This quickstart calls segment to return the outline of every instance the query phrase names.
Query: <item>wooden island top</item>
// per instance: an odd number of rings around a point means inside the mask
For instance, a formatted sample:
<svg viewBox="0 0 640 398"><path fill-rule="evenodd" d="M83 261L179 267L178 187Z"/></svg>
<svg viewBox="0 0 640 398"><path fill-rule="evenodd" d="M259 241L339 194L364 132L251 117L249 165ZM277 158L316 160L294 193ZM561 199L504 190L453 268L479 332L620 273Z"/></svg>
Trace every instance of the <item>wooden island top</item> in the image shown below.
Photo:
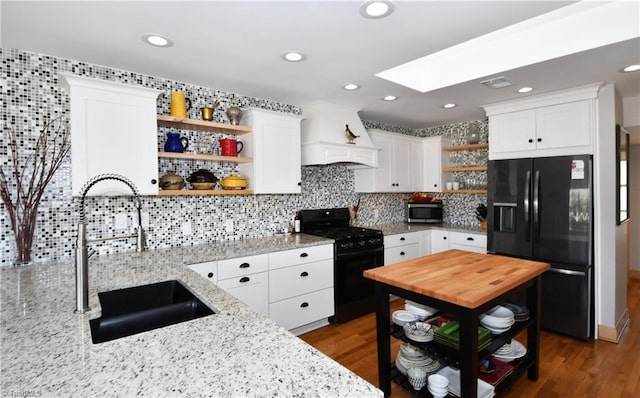
<svg viewBox="0 0 640 398"><path fill-rule="evenodd" d="M386 266L366 270L363 275L370 279L420 294L445 301L468 308L476 308L510 290L540 275L550 268L550 264L541 262L490 254L484 254L452 249L447 251Z"/></svg>

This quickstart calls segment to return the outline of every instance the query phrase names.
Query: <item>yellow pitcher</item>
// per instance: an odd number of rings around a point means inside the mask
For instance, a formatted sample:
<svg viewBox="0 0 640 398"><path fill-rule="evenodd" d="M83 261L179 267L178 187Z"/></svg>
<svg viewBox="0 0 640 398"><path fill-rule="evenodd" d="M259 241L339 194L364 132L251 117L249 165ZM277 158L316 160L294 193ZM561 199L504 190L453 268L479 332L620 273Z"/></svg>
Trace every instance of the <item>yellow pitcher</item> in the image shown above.
<svg viewBox="0 0 640 398"><path fill-rule="evenodd" d="M170 112L171 116L179 118L187 118L187 112L191 107L191 103L190 99L186 98L184 92L171 92Z"/></svg>

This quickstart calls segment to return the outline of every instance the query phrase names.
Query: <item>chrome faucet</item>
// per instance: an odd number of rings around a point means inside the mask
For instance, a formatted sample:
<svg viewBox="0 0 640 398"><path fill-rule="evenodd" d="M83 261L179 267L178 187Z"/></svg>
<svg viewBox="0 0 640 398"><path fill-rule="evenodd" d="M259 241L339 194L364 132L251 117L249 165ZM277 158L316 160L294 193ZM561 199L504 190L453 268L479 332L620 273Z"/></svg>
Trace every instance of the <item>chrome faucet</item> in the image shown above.
<svg viewBox="0 0 640 398"><path fill-rule="evenodd" d="M130 180L123 176L116 174L103 174L94 177L83 186L80 193L79 216L78 233L77 237L75 258L76 270L76 306L75 313L83 313L90 310L88 296L88 258L96 252L93 249L89 250L87 244L93 242L117 239L136 238L137 251L142 252L145 247L145 237L141 217L141 201L136 187ZM114 180L121 181L129 187L134 195L135 205L137 209L138 226L136 232L132 234L116 236L108 238L97 238L87 239L86 234L85 203L85 199L88 192L96 183L106 180Z"/></svg>

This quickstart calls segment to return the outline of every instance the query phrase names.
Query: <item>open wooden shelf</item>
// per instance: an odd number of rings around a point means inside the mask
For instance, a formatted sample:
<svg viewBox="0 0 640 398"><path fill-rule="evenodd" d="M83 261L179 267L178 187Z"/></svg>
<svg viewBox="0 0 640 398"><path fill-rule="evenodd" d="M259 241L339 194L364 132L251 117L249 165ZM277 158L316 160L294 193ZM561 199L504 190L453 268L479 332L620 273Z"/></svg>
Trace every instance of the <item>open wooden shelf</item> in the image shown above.
<svg viewBox="0 0 640 398"><path fill-rule="evenodd" d="M447 167L442 169L443 172L461 172L482 171L487 171L487 166L468 166L464 167Z"/></svg>
<svg viewBox="0 0 640 398"><path fill-rule="evenodd" d="M159 152L158 155L159 158L169 158L185 160L192 160L215 161L221 162L242 163L251 163L254 158L242 157L220 156L204 154L192 153L166 152Z"/></svg>
<svg viewBox="0 0 640 398"><path fill-rule="evenodd" d="M159 193L160 196L205 196L228 195L253 195L255 191L251 190L226 190L222 189L208 190L184 190L160 190Z"/></svg>
<svg viewBox="0 0 640 398"><path fill-rule="evenodd" d="M179 118L169 115L162 115L158 114L157 119L158 125L165 127L183 128L187 129L207 131L212 131L238 135L247 134L252 132L252 128L247 126L226 124L195 119Z"/></svg>
<svg viewBox="0 0 640 398"><path fill-rule="evenodd" d="M484 189L466 189L450 190L446 190L446 189L441 192L446 193L452 193L471 194L486 194L488 190Z"/></svg>
<svg viewBox="0 0 640 398"><path fill-rule="evenodd" d="M489 145L488 143L481 143L477 144L472 144L455 146L445 147L442 148L443 151L453 151L472 150L488 149Z"/></svg>

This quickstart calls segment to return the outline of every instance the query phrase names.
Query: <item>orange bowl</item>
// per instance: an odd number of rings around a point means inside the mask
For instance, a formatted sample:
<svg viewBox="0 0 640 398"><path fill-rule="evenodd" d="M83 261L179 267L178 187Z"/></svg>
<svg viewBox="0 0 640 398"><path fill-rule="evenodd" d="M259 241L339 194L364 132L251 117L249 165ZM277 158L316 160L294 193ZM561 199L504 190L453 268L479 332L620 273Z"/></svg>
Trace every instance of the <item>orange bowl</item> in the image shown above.
<svg viewBox="0 0 640 398"><path fill-rule="evenodd" d="M433 198L432 197L432 196L427 193L423 192L416 192L412 194L412 200L416 202L431 202Z"/></svg>

